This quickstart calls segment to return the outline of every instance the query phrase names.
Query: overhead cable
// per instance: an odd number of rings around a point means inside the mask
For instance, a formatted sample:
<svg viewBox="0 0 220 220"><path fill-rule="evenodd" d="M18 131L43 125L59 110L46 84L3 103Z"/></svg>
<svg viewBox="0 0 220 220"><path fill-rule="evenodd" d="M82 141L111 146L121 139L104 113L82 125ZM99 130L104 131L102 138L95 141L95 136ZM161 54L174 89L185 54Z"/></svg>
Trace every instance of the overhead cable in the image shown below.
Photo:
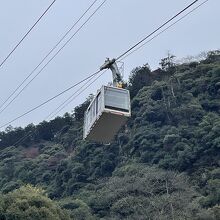
<svg viewBox="0 0 220 220"><path fill-rule="evenodd" d="M125 58L133 53L148 43L161 34L165 31L173 26L187 16L200 7L208 1L209 0L207 0L203 2L195 8L189 12L173 23L167 27L167 28L160 32L148 41L143 44L131 52L121 59L119 60L121 61L125 59ZM60 105L51 113L49 114L47 118L54 117L56 115L72 101L71 99L75 94L75 93L71 96ZM182 13L187 9L196 3L198 1L195 1L189 5L176 15L172 17L173 19L170 19L169 22L166 22L166 24L168 23L178 16ZM86 82L83 86L79 88L79 90L87 84L89 82ZM91 85L89 84L85 89L89 87ZM97 77L99 78L101 75ZM62 108L60 107L63 106ZM90 80L92 80L91 78ZM94 81L96 81L95 79ZM78 93L78 90L77 91ZM68 104L65 104L66 103Z"/></svg>
<svg viewBox="0 0 220 220"><path fill-rule="evenodd" d="M210 0L205 0L196 7L194 8L186 14L167 27L158 33L150 39L144 43L142 44L138 47L131 51L125 56L118 61L121 61L125 59L129 56L143 47L148 43L152 41L152 40L156 38L163 33L169 29L182 20L196 10Z"/></svg>
<svg viewBox="0 0 220 220"><path fill-rule="evenodd" d="M100 72L101 72L100 70L92 74L75 84L61 92L49 99L35 107L24 113L10 121L1 126L0 125L0 129L4 127L9 125L11 123L23 117L41 107L45 105L49 102L50 102L56 98L62 95L68 91L72 89L85 81L89 79L95 75L96 75Z"/></svg>
<svg viewBox="0 0 220 220"><path fill-rule="evenodd" d="M182 10L177 14L170 19L158 28L146 37L140 41L117 58L116 60L123 59L122 57L129 53L129 52L142 43L148 38L151 36L167 24L182 13L197 2L199 0L197 0L195 1ZM38 108L39 108L57 97L61 95L55 96L38 106L30 110L22 115L21 115L9 122L1 126L0 127L1 128L5 127L6 126L20 118L28 114ZM193 10L188 13L189 14L208 1L209 0L207 0L205 1ZM97 72L92 75L91 75L84 80L83 81L87 80L87 79L92 77L92 76L97 74L102 71L97 71ZM157 35L155 35L155 36L152 40L157 36L169 28L168 26L167 28ZM187 16L187 14L180 19L178 20L181 20L185 17ZM62 93L62 94L66 92L65 89ZM170 27L174 25L175 23L173 23ZM175 22L177 23L178 21ZM142 46L144 46L143 44Z"/></svg>
<svg viewBox="0 0 220 220"><path fill-rule="evenodd" d="M63 106L66 106L66 104L73 100L76 94L82 90L95 76L95 75L92 77L87 81L78 89L70 96L63 102L54 110L44 119L47 120L52 118L60 112L63 108Z"/></svg>
<svg viewBox="0 0 220 220"><path fill-rule="evenodd" d="M137 43L133 46L131 47L126 51L122 54L116 58L116 62L118 60L134 49L139 45L145 41L147 39L157 32L159 30L165 26L181 14L189 8L193 6L195 3L199 1L200 0L196 0L194 1L186 7L172 17L156 29L152 32Z"/></svg>
<svg viewBox="0 0 220 220"><path fill-rule="evenodd" d="M90 87L94 82L97 81L106 71L103 72L95 78L95 76L82 85L78 90L69 97L52 112L46 118L45 120L51 119L60 113L62 110L70 104L73 100L75 100L79 95L82 94L87 88ZM95 79L93 80L94 77Z"/></svg>
<svg viewBox="0 0 220 220"><path fill-rule="evenodd" d="M51 4L49 6L38 19L28 31L15 46L12 50L5 58L0 64L0 67L4 66L3 65L9 58L20 45L30 33L34 28L46 14L52 6L56 1L57 0L53 0Z"/></svg>
<svg viewBox="0 0 220 220"><path fill-rule="evenodd" d="M70 32L79 22L91 8L98 0L95 0L87 9L82 15L72 26L63 36L57 43L41 61L31 72L17 87L7 98L1 105L0 108L1 109L0 114L22 93L30 84L46 67L64 48L73 38L85 25L94 15L107 0L104 1L89 17L74 33L68 40L52 57L40 70L17 94L4 108L2 108L10 99L24 84L35 72L40 66L48 57L60 44L66 37Z"/></svg>
<svg viewBox="0 0 220 220"><path fill-rule="evenodd" d="M94 76L91 78L77 90L64 102L59 106L50 114L46 117L45 118L44 120L50 120L54 117L62 110L74 100L80 95L90 86L102 76L106 71L104 71L90 83L89 82L96 76ZM13 144L13 146L15 146L19 144L26 139L26 138L31 137L32 134L36 133L36 131L30 131L29 133L25 135ZM87 84L88 84L84 89L82 88ZM60 108L61 107L63 108Z"/></svg>
<svg viewBox="0 0 220 220"><path fill-rule="evenodd" d="M143 44L141 45L137 48L129 53L121 59L120 58L119 62L123 60L141 48L154 39L167 30L182 20L196 10L204 4L210 0L206 0L193 9L183 16L176 21L160 32L149 40ZM71 102L74 101L70 98L74 97L72 98L74 99L76 93L75 93L72 95L55 109L53 112L48 115L46 119L51 118L53 118L55 116L62 110ZM91 77L91 79L81 86L76 92L78 92L80 90L93 79ZM92 83L88 85L85 89L87 88L98 79L101 75L99 75ZM189 8L194 3L194 2L188 6L186 7ZM103 71L102 75L103 73L104 73Z"/></svg>

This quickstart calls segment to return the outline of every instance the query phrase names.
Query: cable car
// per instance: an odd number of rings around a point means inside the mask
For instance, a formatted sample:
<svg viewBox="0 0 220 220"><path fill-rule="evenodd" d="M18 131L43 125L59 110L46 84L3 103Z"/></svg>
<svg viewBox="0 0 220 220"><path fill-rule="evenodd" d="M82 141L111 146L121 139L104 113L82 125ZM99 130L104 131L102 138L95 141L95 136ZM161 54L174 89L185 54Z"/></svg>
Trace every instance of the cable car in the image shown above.
<svg viewBox="0 0 220 220"><path fill-rule="evenodd" d="M84 126L83 137L85 140L94 141L102 143L110 143L121 127L125 124L127 120L131 115L130 99L130 95L129 90L124 89L119 87L120 83L119 80L120 74L114 59L110 60L108 59L104 65L99 69L111 68L113 75L113 86L102 86L101 88L91 102L85 113L84 120Z"/></svg>

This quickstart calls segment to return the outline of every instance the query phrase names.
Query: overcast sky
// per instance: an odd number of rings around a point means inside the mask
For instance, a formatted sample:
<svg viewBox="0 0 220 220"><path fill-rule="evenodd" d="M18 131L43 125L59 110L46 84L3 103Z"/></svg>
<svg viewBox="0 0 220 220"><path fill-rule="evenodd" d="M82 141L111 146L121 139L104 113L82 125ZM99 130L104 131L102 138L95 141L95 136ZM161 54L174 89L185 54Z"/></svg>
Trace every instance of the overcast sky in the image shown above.
<svg viewBox="0 0 220 220"><path fill-rule="evenodd" d="M73 39L70 43L10 106L0 116L0 126L39 104L94 72L103 64L106 57L114 58L118 56L187 5L193 1L191 0L112 0L108 0L91 20ZM220 48L220 16L219 12L220 6L220 0L209 0L208 2L183 20L138 51L124 60L125 69L124 74L126 80L132 69L148 62L152 69L156 68L161 58L165 57L168 51L180 58L190 55L196 55L201 52ZM15 88L34 68L93 1L87 0L76 1L72 0L57 0L48 13L41 21L5 64L0 69L0 106ZM0 63L53 0L0 0L1 5L0 10ZM24 126L30 123L39 123L61 103L75 91L72 90L49 104L14 122L11 126ZM78 104L82 103L90 93L95 93L100 86L111 81L111 74L108 70L99 80L76 99L60 113L71 112ZM99 0L90 13L103 1Z"/></svg>

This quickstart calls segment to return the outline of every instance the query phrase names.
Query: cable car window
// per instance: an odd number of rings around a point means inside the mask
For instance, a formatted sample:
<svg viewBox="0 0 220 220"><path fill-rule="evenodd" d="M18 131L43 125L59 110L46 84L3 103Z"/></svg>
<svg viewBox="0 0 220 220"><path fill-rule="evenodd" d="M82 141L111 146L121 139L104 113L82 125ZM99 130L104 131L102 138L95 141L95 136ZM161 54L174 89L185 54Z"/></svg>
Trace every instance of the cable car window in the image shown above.
<svg viewBox="0 0 220 220"><path fill-rule="evenodd" d="M89 125L89 118L90 108L89 108L86 113L86 117L87 125Z"/></svg>
<svg viewBox="0 0 220 220"><path fill-rule="evenodd" d="M128 91L120 89L112 88L105 87L105 107L111 109L121 111L129 112L129 95Z"/></svg>
<svg viewBox="0 0 220 220"><path fill-rule="evenodd" d="M89 123L89 127L90 126L92 119L92 108L90 106L88 114L89 120L88 119Z"/></svg>
<svg viewBox="0 0 220 220"><path fill-rule="evenodd" d="M92 105L92 114L93 120L95 118L96 114L96 108L95 110L96 106L95 99Z"/></svg>
<svg viewBox="0 0 220 220"><path fill-rule="evenodd" d="M96 98L96 114L97 116L100 111L101 109L101 93L99 93Z"/></svg>
<svg viewBox="0 0 220 220"><path fill-rule="evenodd" d="M88 119L87 114L85 114L84 121L85 126L87 129L88 123Z"/></svg>

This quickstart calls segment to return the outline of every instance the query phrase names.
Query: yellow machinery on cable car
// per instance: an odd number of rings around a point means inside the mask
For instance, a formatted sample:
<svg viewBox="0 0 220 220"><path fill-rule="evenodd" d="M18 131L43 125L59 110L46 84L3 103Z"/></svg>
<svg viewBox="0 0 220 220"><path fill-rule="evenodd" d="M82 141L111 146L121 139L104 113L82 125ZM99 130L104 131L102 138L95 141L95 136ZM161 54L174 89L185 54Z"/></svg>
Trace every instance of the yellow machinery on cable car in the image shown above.
<svg viewBox="0 0 220 220"><path fill-rule="evenodd" d="M84 126L83 137L85 140L94 141L102 143L110 143L114 138L114 137L119 130L126 122L127 118L131 116L130 97L129 90L123 89L121 85L120 78L121 80L121 75L116 64L115 59L111 60L107 59L104 65L99 69L101 70L109 68L112 72L113 78L113 86L102 86L101 88L91 102L85 113L84 122Z"/></svg>

